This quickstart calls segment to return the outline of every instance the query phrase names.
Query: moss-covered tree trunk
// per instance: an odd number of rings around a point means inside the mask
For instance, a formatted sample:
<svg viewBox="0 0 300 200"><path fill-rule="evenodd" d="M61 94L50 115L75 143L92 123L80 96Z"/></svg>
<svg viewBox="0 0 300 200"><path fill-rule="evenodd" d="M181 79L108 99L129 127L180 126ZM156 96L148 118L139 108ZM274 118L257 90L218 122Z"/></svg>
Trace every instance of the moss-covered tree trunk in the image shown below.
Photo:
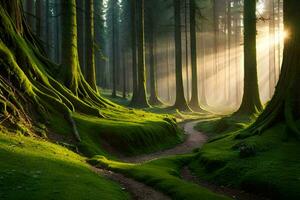
<svg viewBox="0 0 300 200"><path fill-rule="evenodd" d="M144 0L141 0L137 2L137 7L138 15L137 19L138 25L138 31L137 37L138 45L138 89L136 102L136 106L143 107L149 107L149 105L146 92L146 81L145 60L145 42L144 31L145 33L144 26Z"/></svg>
<svg viewBox="0 0 300 200"><path fill-rule="evenodd" d="M298 126L300 115L300 89L299 91L300 76L300 25L299 27L300 15L299 9L300 5L300 1L296 0L284 0L284 23L285 29L289 34L284 43L283 61L279 81L276 88L275 93L272 99L269 103L266 108L258 118L255 123L237 137L240 138L259 133L271 127L277 123L282 122L286 123L288 132L293 133L300 139L300 132Z"/></svg>
<svg viewBox="0 0 300 200"><path fill-rule="evenodd" d="M62 31L61 35L62 41L62 63L61 72L59 73L59 77L66 87L69 88L79 101L83 101L87 106L92 107L97 110L96 106L97 107L105 107L112 104L104 99L95 91L91 87L87 82L83 76L81 70L78 57L78 52L77 43L78 45L77 36L77 23L76 0L66 0L61 2L62 24Z"/></svg>
<svg viewBox="0 0 300 200"><path fill-rule="evenodd" d="M84 76L85 76L86 72L85 67L86 62L85 61L85 46L86 48L85 41L85 2L84 0L76 0L77 6L77 28L78 36L77 34L78 42L78 54L81 70Z"/></svg>
<svg viewBox="0 0 300 200"><path fill-rule="evenodd" d="M80 77L80 73L78 53L77 46L77 23L76 16L77 18L76 4L76 0L65 0L61 2L62 25L61 23L62 30L62 57L61 55L62 60L61 64L64 69L63 77L65 85L75 93L78 94L78 84Z"/></svg>
<svg viewBox="0 0 300 200"><path fill-rule="evenodd" d="M243 96L242 103L239 109L235 114L238 115L252 115L262 111L262 105L260 100L258 82L257 68L256 51L256 0L248 0L244 2L244 92Z"/></svg>
<svg viewBox="0 0 300 200"><path fill-rule="evenodd" d="M174 9L175 25L175 63L176 83L176 98L175 102L174 107L180 110L188 110L189 108L186 101L184 94L183 80L182 69L182 46L181 41L182 43L181 30L181 5L180 0L175 0L173 1L174 5Z"/></svg>
<svg viewBox="0 0 300 200"><path fill-rule="evenodd" d="M86 9L85 16L86 14L85 20L86 18L86 30L85 28L86 34L86 46L87 44L86 51L86 79L89 84L95 92L97 92L96 75L95 55L95 44L94 46L95 41L95 37L94 18L94 0L88 0L84 3L86 3Z"/></svg>

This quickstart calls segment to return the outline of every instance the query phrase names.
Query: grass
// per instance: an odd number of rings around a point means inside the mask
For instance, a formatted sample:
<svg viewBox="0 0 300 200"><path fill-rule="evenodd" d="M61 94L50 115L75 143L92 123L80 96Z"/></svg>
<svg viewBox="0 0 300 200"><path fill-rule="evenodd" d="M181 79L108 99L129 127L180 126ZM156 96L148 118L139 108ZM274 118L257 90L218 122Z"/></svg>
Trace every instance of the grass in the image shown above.
<svg viewBox="0 0 300 200"><path fill-rule="evenodd" d="M261 193L273 199L300 199L300 142L288 135L284 124L279 124L268 130L262 134L250 137L243 140L233 139L240 131L227 132L222 134L215 139L212 139L211 142L204 145L196 160L193 161L190 166L193 171L202 179L218 183L218 184L232 187L241 188L250 192ZM211 124L207 123L203 125L198 126L203 132L205 128L209 131L214 122Z"/></svg>
<svg viewBox="0 0 300 200"><path fill-rule="evenodd" d="M123 163L110 160L102 156L97 156L88 161L92 164L99 167L103 167L121 173L138 181L146 184L170 196L172 199L179 200L187 199L192 200L201 200L203 199L208 200L229 199L221 195L216 194L212 192L207 189L195 184L187 182L181 179L180 174L181 168L189 162L193 157L193 155L186 155L182 156L177 156L155 160L145 163L139 164L135 164Z"/></svg>
<svg viewBox="0 0 300 200"><path fill-rule="evenodd" d="M128 199L128 195L122 191L120 186L92 172L88 164L86 164L84 158L58 145L53 144L46 141L34 138L25 137L20 134L4 133L1 130L0 137L0 199L16 200L20 199L24 200L47 199L67 199L78 200L86 199L90 200L95 199L119 200Z"/></svg>

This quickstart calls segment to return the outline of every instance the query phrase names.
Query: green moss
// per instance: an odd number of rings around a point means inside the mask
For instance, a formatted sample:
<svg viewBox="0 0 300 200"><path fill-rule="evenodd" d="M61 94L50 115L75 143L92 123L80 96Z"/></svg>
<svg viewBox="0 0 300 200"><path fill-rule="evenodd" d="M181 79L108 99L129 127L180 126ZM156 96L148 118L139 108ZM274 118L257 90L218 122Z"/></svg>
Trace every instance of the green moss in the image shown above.
<svg viewBox="0 0 300 200"><path fill-rule="evenodd" d="M103 150L102 145L111 146L116 151L126 155L133 155L146 153L155 151L173 146L181 142L182 136L178 129L168 122L164 120L161 116L150 114L146 114L141 111L133 111L137 114L118 114L119 118L107 119L103 119L84 115L76 114L74 116L79 132L82 138L82 142L80 147L82 151L88 155L107 155ZM144 118L139 116L138 112L142 113L147 116Z"/></svg>
<svg viewBox="0 0 300 200"><path fill-rule="evenodd" d="M128 199L128 197L117 184L111 182L91 171L90 167L85 163L84 158L60 146L41 140L25 137L21 135L17 136L16 135L0 133L0 156L1 160L0 169L0 199L11 199L15 200L20 199L24 200L45 199L105 199L118 200Z"/></svg>
<svg viewBox="0 0 300 200"><path fill-rule="evenodd" d="M215 194L207 189L195 184L190 183L185 181L180 178L180 171L183 165L190 161L193 155L187 155L183 156L180 156L161 159L152 161L147 163L139 164L131 164L118 162L109 160L102 156L97 156L88 161L92 164L110 169L124 174L148 185L172 197L172 199L176 199L180 200L185 199L194 200L207 199L205 200L230 199L219 195Z"/></svg>
<svg viewBox="0 0 300 200"><path fill-rule="evenodd" d="M300 155L299 142L293 138L287 138L286 128L284 124L278 124L261 135L253 136L243 140L238 140L234 138L239 132L231 132L221 135L218 140L213 140L209 143L205 145L199 154L198 159L191 163L191 167L196 174L203 179L216 182L222 185L228 185L234 187L240 188L257 193L259 192L272 198L279 199L300 199ZM250 147L254 152L245 157L240 155L245 146Z"/></svg>

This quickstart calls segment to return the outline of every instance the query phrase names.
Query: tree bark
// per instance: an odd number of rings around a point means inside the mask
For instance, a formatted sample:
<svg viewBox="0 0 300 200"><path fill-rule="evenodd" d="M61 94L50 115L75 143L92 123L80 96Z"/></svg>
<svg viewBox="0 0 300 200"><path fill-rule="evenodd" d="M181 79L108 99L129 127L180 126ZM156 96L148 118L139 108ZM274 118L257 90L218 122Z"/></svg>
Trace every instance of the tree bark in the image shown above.
<svg viewBox="0 0 300 200"><path fill-rule="evenodd" d="M39 39L41 39L42 35L42 1L40 0L36 0L35 5L36 17L35 15L36 19L36 34Z"/></svg>
<svg viewBox="0 0 300 200"><path fill-rule="evenodd" d="M138 94L138 86L137 67L137 55L136 36L136 0L131 0L131 39L132 57L132 75L133 93L131 103L133 106L136 102L136 101Z"/></svg>
<svg viewBox="0 0 300 200"><path fill-rule="evenodd" d="M86 63L85 52L87 51L86 48L86 44L85 29L86 31L85 22L85 13L86 8L85 3L87 3L86 1L82 0L76 0L77 4L77 20L78 44L78 56L81 69L82 72L85 77L86 73Z"/></svg>
<svg viewBox="0 0 300 200"><path fill-rule="evenodd" d="M85 16L86 22L86 30L85 28L86 34L86 40L87 38L86 45L86 79L89 84L94 91L98 92L96 80L96 74L95 55L95 37L94 18L94 0L88 0L84 3L86 3L86 13L85 11L86 18Z"/></svg>
<svg viewBox="0 0 300 200"><path fill-rule="evenodd" d="M144 26L144 0L141 0L137 2L138 20L138 91L137 102L137 106L142 107L149 107L149 105L146 92L146 80L145 61L145 48L144 31L145 33Z"/></svg>
<svg viewBox="0 0 300 200"><path fill-rule="evenodd" d="M173 0L174 6L175 26L175 58L175 64L176 72L175 70L176 76L176 98L175 102L174 107L180 110L189 110L184 94L183 80L182 69L182 46L181 41L182 43L181 36L181 5L180 0Z"/></svg>
<svg viewBox="0 0 300 200"><path fill-rule="evenodd" d="M242 138L250 136L254 134L259 134L268 129L281 122L285 123L287 127L287 133L292 133L298 138L300 138L300 132L298 126L298 121L300 118L300 93L299 89L300 75L300 69L299 65L300 61L300 25L299 27L300 14L298 11L300 4L299 0L286 0L284 3L284 22L285 30L289 33L288 38L285 39L284 45L283 60L280 77L273 97L265 109L255 122L246 130L237 136L237 138Z"/></svg>
<svg viewBox="0 0 300 200"><path fill-rule="evenodd" d="M257 113L262 111L262 105L260 100L258 82L257 70L256 49L256 0L250 0L244 2L244 91L242 103L239 109L235 114L240 115L253 115Z"/></svg>
<svg viewBox="0 0 300 200"><path fill-rule="evenodd" d="M157 79L156 72L156 68L155 64L156 64L154 59L155 53L155 38L154 34L155 30L154 28L153 13L150 13L149 20L149 50L150 64L149 62L150 68L150 94L149 103L152 105L158 105L162 104L158 97L157 92L157 85L156 81Z"/></svg>
<svg viewBox="0 0 300 200"><path fill-rule="evenodd" d="M192 109L195 110L200 110L199 100L198 87L198 79L197 52L197 41L196 22L196 9L195 0L190 0L190 28L191 48L191 57L192 77L192 89L191 100L189 104Z"/></svg>

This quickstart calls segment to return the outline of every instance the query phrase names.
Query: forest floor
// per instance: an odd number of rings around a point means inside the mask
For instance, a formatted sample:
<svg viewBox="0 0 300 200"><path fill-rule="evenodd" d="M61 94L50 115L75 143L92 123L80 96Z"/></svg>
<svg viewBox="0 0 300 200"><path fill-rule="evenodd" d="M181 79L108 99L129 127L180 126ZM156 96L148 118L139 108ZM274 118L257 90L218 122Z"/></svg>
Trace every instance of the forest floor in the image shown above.
<svg viewBox="0 0 300 200"><path fill-rule="evenodd" d="M139 163L157 159L168 156L190 153L194 150L200 148L208 139L208 137L204 134L194 129L194 128L201 120L195 120L197 121L192 121L180 123L179 125L184 131L185 138L184 142L170 149L149 154L136 156L132 157L123 157L119 159L122 161L132 163Z"/></svg>
<svg viewBox="0 0 300 200"><path fill-rule="evenodd" d="M265 199L255 195L247 193L243 191L222 186L218 186L204 181L200 181L190 170L187 163L184 161L178 165L175 165L175 169L171 165L167 159L171 157L172 162L176 162L177 156L182 155L184 160L185 154L199 151L203 144L205 144L209 139L207 135L194 129L197 124L204 120L195 120L193 121L184 122L179 125L184 129L184 131L186 138L184 142L170 149L150 154L131 157L120 157L121 162L109 163L115 161L102 160L102 164L105 163L104 167L101 165L94 169L108 178L119 183L124 189L130 193L133 199L146 200L155 199L159 200L170 199L170 197L165 195L170 191L164 191L160 192L157 190L162 190L161 188L156 186L152 187L144 183L145 181L143 177L147 172L147 168L153 168L152 163L159 162L163 162L153 167L166 167L171 166L172 170L177 170L177 176L181 179L179 184L195 184L203 189L207 189L216 193L207 195L207 199L226 199L223 195L233 199L249 200L252 199ZM132 170L142 170L140 171L136 171L136 175L140 173L141 177L133 177L128 171ZM201 198L204 196L190 196L189 199L196 199ZM126 169L127 168L126 164L130 166L133 164L137 165L137 169L136 167ZM163 172L160 168L158 174ZM147 180L151 175L149 174L146 178ZM175 188L179 186L175 184ZM175 199L179 198L175 195ZM178 160L182 159L180 156ZM138 169L140 164L142 166ZM173 199L174 196L170 195ZM164 180L157 182L163 182ZM187 194L192 195L193 193ZM116 164L116 166L112 165Z"/></svg>
<svg viewBox="0 0 300 200"><path fill-rule="evenodd" d="M203 145L207 140L207 136L195 130L194 127L199 121L192 121L179 124L184 129L184 133L186 137L184 142L170 149L149 154L131 157L121 157L120 160L127 163L141 163L168 156L189 153L193 150ZM130 193L133 199L140 200L167 200L171 198L149 186L143 183L137 181L131 178L129 178L119 173L104 169L96 168L93 167L94 171L98 172L98 173L103 175L111 180L119 183L126 191Z"/></svg>

